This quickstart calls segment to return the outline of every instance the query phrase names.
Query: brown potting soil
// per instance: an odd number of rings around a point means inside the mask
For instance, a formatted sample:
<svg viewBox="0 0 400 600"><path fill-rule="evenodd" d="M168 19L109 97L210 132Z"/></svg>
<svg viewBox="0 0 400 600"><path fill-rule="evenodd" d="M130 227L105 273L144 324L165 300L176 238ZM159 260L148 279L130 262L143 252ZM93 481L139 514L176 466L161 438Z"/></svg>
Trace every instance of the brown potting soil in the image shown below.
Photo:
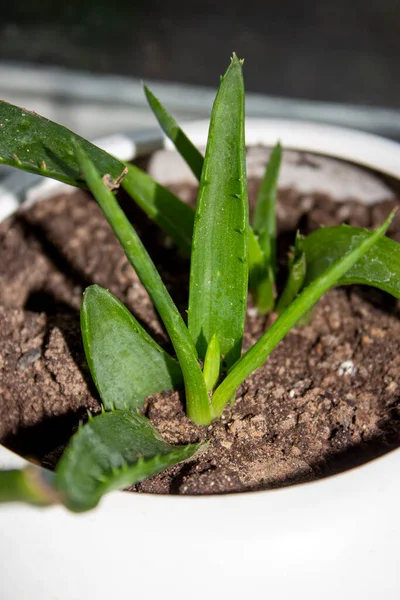
<svg viewBox="0 0 400 600"><path fill-rule="evenodd" d="M226 410L222 419L205 428L193 425L184 414L184 394L167 392L148 398L144 411L167 441L177 444L208 439L210 443L204 452L132 488L139 492L201 494L267 489L327 476L367 461L398 446L400 442L400 314L398 301L372 288L351 287L332 290L316 305L310 325L295 328L271 355L267 362L240 387L234 407ZM94 282L106 287L123 301L158 342L170 349L167 337L147 296L95 202L85 192L78 191L42 202L0 224L0 439L5 445L48 466L53 466L79 421L86 418L87 410L99 412L100 404L85 361L79 330L79 307L84 288ZM304 195L292 189L280 191L278 209L280 273L279 284L284 278L286 256L297 229L306 234L319 226L346 222L356 226L373 227L382 222L396 202L390 201L368 208L353 200L341 205L322 194ZM171 294L184 314L188 288L188 261L180 256L160 231L135 208L131 200L122 197L122 203L135 224ZM271 320L256 315L250 299L244 344L245 350L261 336ZM388 234L400 242L400 216L396 217ZM183 186L177 191L194 200L195 190ZM249 198L254 199L258 182L251 181Z"/></svg>

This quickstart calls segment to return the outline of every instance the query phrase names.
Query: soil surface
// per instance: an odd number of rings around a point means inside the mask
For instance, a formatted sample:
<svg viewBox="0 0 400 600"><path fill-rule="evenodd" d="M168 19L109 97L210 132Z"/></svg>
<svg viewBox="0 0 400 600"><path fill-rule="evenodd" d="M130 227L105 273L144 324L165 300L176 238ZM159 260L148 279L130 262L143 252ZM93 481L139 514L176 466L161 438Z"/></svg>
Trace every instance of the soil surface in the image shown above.
<svg viewBox="0 0 400 600"><path fill-rule="evenodd" d="M397 447L400 442L400 315L398 301L372 288L351 287L332 290L317 304L311 324L293 330L258 371L240 387L235 407L227 409L222 419L207 428L194 426L185 416L183 394L165 393L148 398L144 411L168 441L175 444L209 439L207 451L134 487L135 491L156 493L209 494L271 488L323 477L362 463ZM106 287L119 297L160 343L170 349L164 331L145 292L94 201L82 191L43 202L0 225L0 440L7 446L48 466L53 466L79 421L86 418L87 409L97 413L101 408L84 357L79 328L79 307L84 288L94 282ZM338 204L322 194L302 195L290 188L280 191L278 204L280 273L284 277L286 256L297 229L306 234L319 226L344 222L369 228L381 223L395 203L389 201L368 209L350 198L347 204ZM182 313L187 302L188 264L156 228L142 216L129 199L121 199ZM268 319L256 315L250 299L244 345L246 349L260 337L268 325ZM388 234L400 242L400 216L396 217ZM188 186L177 191L186 199L193 202L196 192ZM251 181L249 199L254 198L259 182Z"/></svg>

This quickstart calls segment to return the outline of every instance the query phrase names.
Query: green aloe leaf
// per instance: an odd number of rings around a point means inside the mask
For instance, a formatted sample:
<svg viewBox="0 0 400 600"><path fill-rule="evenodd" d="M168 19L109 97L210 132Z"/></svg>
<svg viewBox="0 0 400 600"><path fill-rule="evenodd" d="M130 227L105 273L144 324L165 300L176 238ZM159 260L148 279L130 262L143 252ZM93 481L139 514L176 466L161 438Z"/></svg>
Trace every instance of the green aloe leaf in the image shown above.
<svg viewBox="0 0 400 600"><path fill-rule="evenodd" d="M200 185L193 236L188 317L189 330L198 350L200 358L204 359L209 344L214 334L218 337L221 352L229 368L240 356L245 316L248 278L247 246L248 234L248 210L245 157L244 116L244 89L241 62L234 55L230 65L222 80L213 107L205 160Z"/></svg>
<svg viewBox="0 0 400 600"><path fill-rule="evenodd" d="M81 308L81 328L86 357L95 383L103 403L106 409L119 408L140 408L148 395L166 390L183 387L183 378L181 368L145 331L125 306L107 290L97 285L93 285L86 289Z"/></svg>
<svg viewBox="0 0 400 600"><path fill-rule="evenodd" d="M190 457L200 448L201 444L193 444L175 447L165 442L147 418L133 411L121 411L117 410L92 417L71 439L56 468L55 485L65 505L72 510L78 512L88 510L96 506L102 496L108 492L135 484L177 463Z"/></svg>
<svg viewBox="0 0 400 600"><path fill-rule="evenodd" d="M365 236L359 236L347 252L315 278L309 284L293 301L276 320L268 330L237 362L230 371L225 379L215 391L212 399L214 415L217 416L221 415L225 406L236 389L250 374L261 366L273 350L302 316L306 314L325 292L337 284L354 265L380 240L387 230L394 216L393 211L384 223L375 232L365 232Z"/></svg>
<svg viewBox="0 0 400 600"><path fill-rule="evenodd" d="M368 253L364 254L356 264L341 277L337 284L364 284L376 287L400 299L400 244L386 237L381 237ZM341 226L321 228L308 236L302 241L306 258L306 275L304 284L307 285L317 277L328 267L334 263L340 256L356 247L359 243L371 234L368 230L343 225Z"/></svg>
<svg viewBox="0 0 400 600"><path fill-rule="evenodd" d="M173 117L164 107L147 86L143 84L146 97L150 106L166 136L173 142L177 150L185 160L197 179L200 180L203 166L203 156L186 135Z"/></svg>
<svg viewBox="0 0 400 600"><path fill-rule="evenodd" d="M65 127L57 124L31 111L0 101L0 163L7 164L34 173L53 178L75 186L85 186L75 154L72 142L72 136L79 143L101 174L109 174L114 180L120 175L124 167L122 163L104 151L77 135L72 133Z"/></svg>
<svg viewBox="0 0 400 600"><path fill-rule="evenodd" d="M165 326L175 350L183 374L186 394L187 411L190 418L198 424L208 424L211 419L211 407L202 372L198 360L196 349L188 330L178 310L161 279L155 266L134 229L112 193L102 179L93 164L80 146L76 145L76 151L86 182L124 250L127 257L147 291Z"/></svg>

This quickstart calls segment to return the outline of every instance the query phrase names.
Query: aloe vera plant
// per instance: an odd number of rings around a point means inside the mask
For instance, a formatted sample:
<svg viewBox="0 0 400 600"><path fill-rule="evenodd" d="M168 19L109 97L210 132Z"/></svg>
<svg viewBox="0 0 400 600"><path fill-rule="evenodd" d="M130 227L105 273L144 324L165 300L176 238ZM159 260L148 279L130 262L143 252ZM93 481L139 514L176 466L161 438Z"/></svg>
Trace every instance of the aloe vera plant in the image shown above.
<svg viewBox="0 0 400 600"><path fill-rule="evenodd" d="M323 228L306 237L297 234L289 264L287 282L280 297L276 299L276 192L282 151L279 143L272 152L259 193L253 223L249 223L245 159L244 96L242 62L234 55L221 83L213 106L205 158L193 145L170 114L146 87L145 94L160 124L199 180L199 195L195 211L134 165L124 164L63 127L33 113L5 103L0 103L0 162L90 189L149 295L171 340L174 357L161 348L143 329L132 314L108 291L94 284L85 291L81 311L81 329L87 361L102 402L102 415L90 416L71 439L53 474L32 467L22 471L0 472L0 501L20 500L42 505L60 502L76 512L94 508L104 493L129 486L191 456L201 449L201 443L175 447L167 444L140 410L150 394L184 387L187 414L196 424L206 426L221 416L228 403L234 401L237 388L252 372L262 366L276 346L327 290L339 284L358 283L372 285L400 298L400 245L384 236L393 214L375 231L345 226ZM119 182L141 209L173 239L179 249L191 255L187 324L177 309L146 250L118 202L115 190ZM276 310L280 315L252 348L242 355L242 345L248 288L260 313Z"/></svg>

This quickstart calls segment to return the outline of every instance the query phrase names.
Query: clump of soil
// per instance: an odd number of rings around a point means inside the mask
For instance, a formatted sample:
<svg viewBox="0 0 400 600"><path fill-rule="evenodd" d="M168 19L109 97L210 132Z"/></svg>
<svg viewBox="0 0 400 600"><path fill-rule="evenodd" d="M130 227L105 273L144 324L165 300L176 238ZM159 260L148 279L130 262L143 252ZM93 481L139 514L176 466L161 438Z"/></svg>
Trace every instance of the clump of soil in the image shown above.
<svg viewBox="0 0 400 600"><path fill-rule="evenodd" d="M353 287L331 290L316 306L311 324L293 330L273 353L266 363L240 387L235 405L225 411L224 417L207 428L194 426L185 416L183 394L165 393L148 398L144 410L168 442L176 444L209 439L205 452L134 487L139 492L198 494L265 489L323 477L361 463L397 447L400 442L399 380L400 370L400 324L398 302L374 289ZM169 350L168 339L146 294L94 201L82 191L44 201L0 225L0 440L7 446L48 466L54 466L67 440L88 409L95 413L101 409L84 357L79 330L79 307L84 287L95 282L108 288L126 304L151 334ZM278 204L280 273L283 278L287 251L298 228L305 234L319 226L347 222L356 226L373 227L381 223L395 203L390 201L368 209L354 200L342 205L321 194L303 195L291 189L280 191ZM182 312L187 304L188 262L177 254L159 230L137 211L129 199L121 199L169 289ZM268 327L268 320L255 314L250 300L244 347L252 345ZM389 235L400 242L400 217L393 221ZM254 199L259 183L250 181L250 200ZM196 192L190 188L178 190L193 201Z"/></svg>

